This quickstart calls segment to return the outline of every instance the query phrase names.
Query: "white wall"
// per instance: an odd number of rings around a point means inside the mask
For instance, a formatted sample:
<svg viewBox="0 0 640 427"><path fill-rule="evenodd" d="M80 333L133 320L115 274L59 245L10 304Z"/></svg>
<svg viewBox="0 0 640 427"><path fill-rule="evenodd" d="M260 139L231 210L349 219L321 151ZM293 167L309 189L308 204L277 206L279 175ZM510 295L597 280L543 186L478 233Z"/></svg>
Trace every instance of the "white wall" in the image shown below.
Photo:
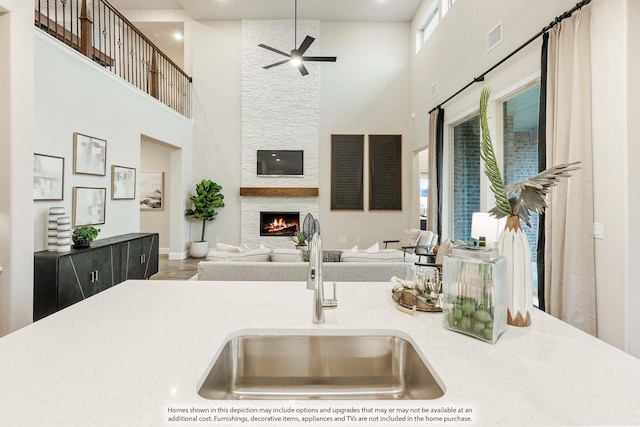
<svg viewBox="0 0 640 427"><path fill-rule="evenodd" d="M178 165L178 172L172 175L171 190L176 196L169 207L171 218L177 218L170 237L171 252L177 257L182 256L186 248L188 224L183 215L184 204L191 179L191 156L193 133L193 123L79 54L38 30L35 30L35 114L34 147L35 152L65 157L64 202L35 202L33 222L35 250L44 250L46 242L44 230L46 213L49 206L65 206L67 213L72 213L72 186L107 187L106 223L97 227L101 229L99 238L140 231L139 205L137 200L111 200L111 184L110 169L112 164L136 168L140 172L140 140L143 135L179 148L182 165ZM107 140L107 177L73 174L73 132L78 132Z"/></svg>
<svg viewBox="0 0 640 427"><path fill-rule="evenodd" d="M634 277L628 276L626 267L630 261L628 251L631 240L629 234L628 185L629 171L627 163L619 160L626 158L629 148L627 140L627 105L621 94L628 94L627 55L626 0L603 0L593 3L591 24L592 62L592 90L594 177L594 220L604 224L604 240L595 239L596 261L597 328L599 337L623 349L627 349L627 335L630 330L626 326L628 312L623 298Z"/></svg>
<svg viewBox="0 0 640 427"><path fill-rule="evenodd" d="M240 21L193 22L193 78L195 105L194 110L194 147L192 192L195 188L195 183L207 178L223 186L221 192L224 196L225 207L220 209L217 218L207 224L205 237L212 245L217 241L233 244L240 244L240 202L239 189L241 185L241 28ZM200 225L191 221L191 239L200 240Z"/></svg>
<svg viewBox="0 0 640 427"><path fill-rule="evenodd" d="M640 320L628 316L627 310L640 304L640 295L630 273L633 258L629 242L636 241L630 231L632 205L639 201L629 199L636 177L628 176L627 165L619 160L627 158L631 166L639 153L631 153L626 134L628 127L626 104L630 69L637 71L637 61L627 67L627 40L636 40L626 33L627 14L626 9L627 0L602 0L592 3L592 44L594 181L595 201L595 221L604 223L605 239L596 241L596 253L598 338L629 352L628 338L640 334ZM523 13L520 3L506 0L487 0L482 2L457 2L444 18L427 43L413 59L412 72L412 110L416 115L414 129L416 147L425 146L428 133L428 111L508 54L560 14L576 5L574 0L543 0ZM481 87L491 87L494 101L489 108L489 117L498 117L497 102L512 91L535 79L539 73L540 39L489 74L483 84L476 84L445 105L445 122L449 124L476 111ZM490 52L486 52L486 35L500 20L503 25L503 42ZM491 120L493 141L501 141L501 136L497 121ZM492 199L485 187L482 199L483 209L492 207ZM439 94L431 100L428 91L436 80L439 84ZM428 7L431 0L424 0L421 10ZM629 96L630 108L639 108ZM417 31L418 21L412 23L412 32ZM445 131L445 152L449 135ZM636 347L632 354L640 355ZM450 225L445 217L445 228Z"/></svg>
<svg viewBox="0 0 640 427"><path fill-rule="evenodd" d="M640 301L640 282L636 278L638 273L634 270L635 261L640 259L640 246L635 244L640 233L640 193L637 189L640 182L640 170L637 166L640 160L640 129L634 119L640 116L640 82L637 77L640 73L640 52L637 47L637 42L640 38L640 2L633 0L627 0L627 16L626 25L628 38L626 46L627 66L627 94L627 119L626 123L627 131L627 151L626 155L628 178L626 189L627 204L623 207L627 213L628 222L627 243L626 272L625 281L628 285L626 296L628 321L627 339L628 349L630 353L640 357L640 311L637 306Z"/></svg>
<svg viewBox="0 0 640 427"><path fill-rule="evenodd" d="M0 15L0 183L0 265L3 269L0 273L0 337L32 322L33 306L33 232L30 214L33 206L31 189L33 165L33 111L34 105L33 92L33 5L21 0L0 0L0 10L8 13Z"/></svg>
<svg viewBox="0 0 640 427"><path fill-rule="evenodd" d="M320 129L320 212L324 246L334 248L350 248L357 244L362 248L390 239L400 239L403 228L418 227L418 208L412 209L413 183L412 166L413 162L410 109L410 31L408 23L370 23L320 22L322 55L337 56L337 63L322 65ZM331 171L331 134L402 134L402 211L368 211L368 140L365 136L364 211L330 211ZM340 237L346 237L346 243L339 243Z"/></svg>

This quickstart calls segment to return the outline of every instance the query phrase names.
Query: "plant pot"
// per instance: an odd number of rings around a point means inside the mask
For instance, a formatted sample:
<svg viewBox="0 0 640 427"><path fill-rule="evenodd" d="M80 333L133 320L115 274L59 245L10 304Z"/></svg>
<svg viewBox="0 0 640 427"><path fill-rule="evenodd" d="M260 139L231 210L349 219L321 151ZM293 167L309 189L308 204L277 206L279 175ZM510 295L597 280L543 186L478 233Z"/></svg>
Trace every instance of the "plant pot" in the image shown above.
<svg viewBox="0 0 640 427"><path fill-rule="evenodd" d="M507 324L515 326L529 326L531 322L531 311L533 310L532 269L531 257L527 235L521 230L519 216L508 216L505 228L500 235L498 243L498 249L501 255L505 257L507 262L507 284L508 288L507 299Z"/></svg>
<svg viewBox="0 0 640 427"><path fill-rule="evenodd" d="M74 247L77 248L84 248L88 247L92 244L91 243L88 239L77 236L72 236L72 239L74 243Z"/></svg>
<svg viewBox="0 0 640 427"><path fill-rule="evenodd" d="M191 242L190 249L190 256L193 258L205 258L209 251L209 245L207 241L197 241Z"/></svg>

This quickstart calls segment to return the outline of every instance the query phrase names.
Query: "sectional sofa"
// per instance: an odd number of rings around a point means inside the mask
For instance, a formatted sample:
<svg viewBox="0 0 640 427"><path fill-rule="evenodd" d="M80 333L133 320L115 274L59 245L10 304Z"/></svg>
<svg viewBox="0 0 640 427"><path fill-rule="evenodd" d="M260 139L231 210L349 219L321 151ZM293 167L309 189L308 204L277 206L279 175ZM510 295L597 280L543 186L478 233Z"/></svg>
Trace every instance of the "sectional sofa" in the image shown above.
<svg viewBox="0 0 640 427"><path fill-rule="evenodd" d="M210 251L206 261L201 261L198 266L197 275L197 280L238 281L306 281L309 266L304 251L291 249L274 249L260 248L241 252ZM323 251L323 281L340 281L371 282L388 281L393 277L405 278L408 272L414 263L405 260L403 252L398 250L388 249L373 253L351 251L329 250Z"/></svg>

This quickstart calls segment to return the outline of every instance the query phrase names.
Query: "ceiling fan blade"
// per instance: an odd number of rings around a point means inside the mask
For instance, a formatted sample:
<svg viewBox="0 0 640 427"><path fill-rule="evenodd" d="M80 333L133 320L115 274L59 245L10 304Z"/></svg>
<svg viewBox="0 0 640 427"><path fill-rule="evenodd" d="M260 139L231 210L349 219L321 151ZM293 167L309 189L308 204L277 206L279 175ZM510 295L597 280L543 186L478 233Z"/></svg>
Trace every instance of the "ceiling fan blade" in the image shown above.
<svg viewBox="0 0 640 427"><path fill-rule="evenodd" d="M300 63L297 68L298 68L302 76L307 76L305 75L309 74L304 64Z"/></svg>
<svg viewBox="0 0 640 427"><path fill-rule="evenodd" d="M273 67L287 63L291 60L287 59L282 61L281 61L262 67L265 69L269 69Z"/></svg>
<svg viewBox="0 0 640 427"><path fill-rule="evenodd" d="M316 39L312 37L307 35L297 50L297 53L301 56L303 55L313 42Z"/></svg>
<svg viewBox="0 0 640 427"><path fill-rule="evenodd" d="M304 61L328 62L336 62L337 58L338 57L318 56L303 56L302 59Z"/></svg>
<svg viewBox="0 0 640 427"><path fill-rule="evenodd" d="M289 57L292 56L289 54L284 52L269 46L263 44L259 44L258 46L276 53Z"/></svg>

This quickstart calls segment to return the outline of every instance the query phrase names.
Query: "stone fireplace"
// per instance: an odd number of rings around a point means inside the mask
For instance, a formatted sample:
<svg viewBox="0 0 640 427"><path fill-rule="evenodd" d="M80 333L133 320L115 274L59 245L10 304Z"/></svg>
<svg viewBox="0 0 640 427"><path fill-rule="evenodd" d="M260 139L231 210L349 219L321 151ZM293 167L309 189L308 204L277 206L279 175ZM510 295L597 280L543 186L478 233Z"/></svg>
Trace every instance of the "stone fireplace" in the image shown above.
<svg viewBox="0 0 640 427"><path fill-rule="evenodd" d="M252 248L262 245L272 248L295 248L291 236L295 230L289 227L286 234L265 234L263 227L264 222L271 222L263 217L262 213L297 213L298 230L302 226L301 221L308 212L318 218L320 208L318 191L320 184L319 169L320 135L321 63L308 63L309 75L302 77L296 69L281 67L270 70L262 70L263 66L274 62L273 52L255 47L261 43L267 43L274 46L288 46L291 42L293 20L290 25L278 20L243 20L241 24L241 46L242 164L240 190L240 208L241 242ZM257 171L257 150L304 150L303 176L258 176ZM317 39L307 51L308 55L320 55L320 22L316 20L298 20L298 30ZM288 223L293 221L284 219Z"/></svg>
<svg viewBox="0 0 640 427"><path fill-rule="evenodd" d="M260 212L260 236L292 236L296 231L300 230L300 212Z"/></svg>

